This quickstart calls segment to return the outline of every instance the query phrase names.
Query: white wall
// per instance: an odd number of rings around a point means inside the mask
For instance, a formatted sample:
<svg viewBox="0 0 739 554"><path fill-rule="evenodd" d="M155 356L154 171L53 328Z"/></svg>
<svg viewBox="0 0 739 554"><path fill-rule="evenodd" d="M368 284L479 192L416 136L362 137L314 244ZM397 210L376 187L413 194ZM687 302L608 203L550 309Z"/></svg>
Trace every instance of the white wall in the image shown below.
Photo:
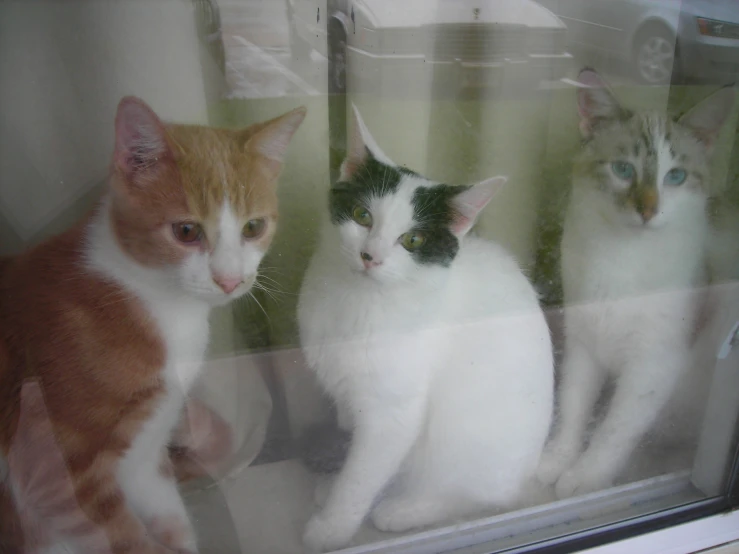
<svg viewBox="0 0 739 554"><path fill-rule="evenodd" d="M15 1L0 2L0 216L23 244L32 239L58 215L93 187L105 179L113 142L113 120L117 103L126 93L143 97L164 119L191 122L205 122L207 104L192 2L185 0L103 0Z"/></svg>

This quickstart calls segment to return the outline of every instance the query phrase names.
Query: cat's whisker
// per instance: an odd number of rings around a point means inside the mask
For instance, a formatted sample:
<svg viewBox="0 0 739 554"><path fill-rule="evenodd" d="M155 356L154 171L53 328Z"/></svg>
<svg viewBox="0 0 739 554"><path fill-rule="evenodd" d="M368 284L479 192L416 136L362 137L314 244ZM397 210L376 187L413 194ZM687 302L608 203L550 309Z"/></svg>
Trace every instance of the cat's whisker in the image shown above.
<svg viewBox="0 0 739 554"><path fill-rule="evenodd" d="M257 290L262 292L270 299L276 303L279 304L279 302L277 298L269 291L255 284L253 287L253 290Z"/></svg>
<svg viewBox="0 0 739 554"><path fill-rule="evenodd" d="M265 275L261 274L260 273L257 277L257 282L261 277L261 279L265 279L269 282L274 284L275 286L279 287L280 283L274 279Z"/></svg>
<svg viewBox="0 0 739 554"><path fill-rule="evenodd" d="M270 272L275 274L280 277L284 277L286 275L282 269L283 268L269 267L264 267L260 266L259 269L259 275L264 275L265 272Z"/></svg>
<svg viewBox="0 0 739 554"><path fill-rule="evenodd" d="M296 293L293 293L269 287L261 283L255 281L253 286L258 290L262 290L276 301L279 300L273 295L283 295L296 296Z"/></svg>
<svg viewBox="0 0 739 554"><path fill-rule="evenodd" d="M270 293L282 295L294 295L294 294L268 285L264 283L256 282L255 281L254 286L262 290L269 291Z"/></svg>
<svg viewBox="0 0 739 554"><path fill-rule="evenodd" d="M260 283L255 282L253 285L253 289L262 291L274 298L274 294L281 295L288 295L289 293L267 287Z"/></svg>
<svg viewBox="0 0 739 554"><path fill-rule="evenodd" d="M246 294L255 301L264 314L268 322L272 322L267 312L251 290Z"/></svg>

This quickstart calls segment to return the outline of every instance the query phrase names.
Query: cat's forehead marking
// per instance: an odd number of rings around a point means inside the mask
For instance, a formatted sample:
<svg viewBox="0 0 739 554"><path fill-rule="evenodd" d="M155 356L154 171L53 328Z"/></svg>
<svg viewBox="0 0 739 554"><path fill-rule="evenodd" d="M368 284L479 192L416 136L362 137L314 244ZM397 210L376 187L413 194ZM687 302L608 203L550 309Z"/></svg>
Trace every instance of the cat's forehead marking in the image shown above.
<svg viewBox="0 0 739 554"><path fill-rule="evenodd" d="M233 242L234 236L237 240L235 241L240 244L241 230L240 220L227 197L225 197L221 209L219 223L220 238Z"/></svg>
<svg viewBox="0 0 739 554"><path fill-rule="evenodd" d="M403 176L392 194L384 193L381 189L380 194L372 194L370 210L377 215L379 229L394 233L406 230L412 224L414 212L412 202L414 192L420 185L418 178L411 176Z"/></svg>
<svg viewBox="0 0 739 554"><path fill-rule="evenodd" d="M183 188L192 214L203 221L216 221L220 218L223 205L227 200L233 213L243 219L254 216L276 217L277 201L273 184L259 166L258 161L245 152L245 140L243 132L212 128L182 125L171 125L168 130L178 143L180 152L177 160L182 174Z"/></svg>
<svg viewBox="0 0 739 554"><path fill-rule="evenodd" d="M602 145L604 154L608 157L609 148L611 157L618 156L632 162L636 170L639 186L655 187L667 171L674 165L677 155L673 142L673 127L670 121L662 114L648 112L634 115L626 125L618 125L613 127L613 137ZM630 143L629 147L624 147L624 140Z"/></svg>
<svg viewBox="0 0 739 554"><path fill-rule="evenodd" d="M233 275L239 273L240 258L238 254L241 249L241 226L238 215L234 211L232 206L228 199L224 199L221 208L218 223L217 241L215 247L212 263L214 269L218 273L226 275Z"/></svg>
<svg viewBox="0 0 739 554"><path fill-rule="evenodd" d="M222 158L216 158L214 164L217 170L219 175L219 179L223 192L223 198L224 206L228 205L228 177L226 171L225 165L225 160Z"/></svg>

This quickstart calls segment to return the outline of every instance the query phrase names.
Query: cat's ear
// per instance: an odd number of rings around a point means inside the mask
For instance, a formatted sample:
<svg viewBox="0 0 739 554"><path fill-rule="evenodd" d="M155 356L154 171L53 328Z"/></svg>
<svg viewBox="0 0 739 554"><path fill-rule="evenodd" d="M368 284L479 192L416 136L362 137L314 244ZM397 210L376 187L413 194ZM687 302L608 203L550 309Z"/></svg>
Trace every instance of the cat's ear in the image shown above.
<svg viewBox="0 0 739 554"><path fill-rule="evenodd" d="M456 236L464 236L472 227L481 210L487 205L492 198L503 186L507 181L507 177L501 176L496 176L483 181L469 187L463 187L464 190L452 198L451 203L454 210L454 216L452 221L451 230Z"/></svg>
<svg viewBox="0 0 739 554"><path fill-rule="evenodd" d="M286 154L289 143L292 137L305 118L308 109L302 106L263 124L257 132L250 136L245 147L248 152L254 153L266 159L269 170L273 173L279 173Z"/></svg>
<svg viewBox="0 0 739 554"><path fill-rule="evenodd" d="M148 174L154 170L158 163L171 155L171 151L167 141L165 128L163 123L150 107L140 99L132 96L122 98L118 106L115 122L115 132L114 167L123 173L128 179L141 183L147 182Z"/></svg>
<svg viewBox="0 0 739 554"><path fill-rule="evenodd" d="M731 112L735 102L737 90L735 86L727 86L720 89L701 101L679 119L679 123L690 128L699 139L710 148L717 137L725 121Z"/></svg>
<svg viewBox="0 0 739 554"><path fill-rule="evenodd" d="M370 156L386 165L396 166L382 151L377 144L367 128L362 118L356 105L352 104L352 122L348 139L348 144L347 155L341 166L339 181L345 181L350 180L357 170L362 167Z"/></svg>
<svg viewBox="0 0 739 554"><path fill-rule="evenodd" d="M618 102L607 84L594 70L587 68L581 71L578 77L578 81L581 86L577 92L577 102L580 119L580 132L586 138L590 138L595 125L599 120L618 119L623 118L626 113Z"/></svg>

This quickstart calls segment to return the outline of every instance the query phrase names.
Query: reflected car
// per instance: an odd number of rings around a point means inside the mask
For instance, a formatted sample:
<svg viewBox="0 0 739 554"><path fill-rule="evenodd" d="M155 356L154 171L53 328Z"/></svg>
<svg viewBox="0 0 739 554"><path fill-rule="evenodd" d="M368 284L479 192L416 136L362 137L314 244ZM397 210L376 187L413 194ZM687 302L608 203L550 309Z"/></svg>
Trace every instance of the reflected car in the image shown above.
<svg viewBox="0 0 739 554"><path fill-rule="evenodd" d="M674 80L690 80L718 84L734 83L739 73L739 1L731 0L539 0L559 16L568 27L568 41L572 46L611 55L626 64L637 79L646 84L664 84Z"/></svg>
<svg viewBox="0 0 739 554"><path fill-rule="evenodd" d="M403 0L287 0L287 9L293 38L293 57L308 56L312 48L330 59L331 79L343 79L346 67L350 73L345 77L358 85L360 92L409 90L414 83L425 87L433 75L435 91L441 85L451 90L494 87L517 76L526 75L537 81L558 80L568 72L572 58L566 48L566 27L556 15L533 0ZM328 29L334 40L340 43L327 49Z"/></svg>
<svg viewBox="0 0 739 554"><path fill-rule="evenodd" d="M222 22L219 8L216 0L194 0L196 24L199 36L203 39L205 46L212 57L221 73L225 75L225 50L222 33Z"/></svg>

